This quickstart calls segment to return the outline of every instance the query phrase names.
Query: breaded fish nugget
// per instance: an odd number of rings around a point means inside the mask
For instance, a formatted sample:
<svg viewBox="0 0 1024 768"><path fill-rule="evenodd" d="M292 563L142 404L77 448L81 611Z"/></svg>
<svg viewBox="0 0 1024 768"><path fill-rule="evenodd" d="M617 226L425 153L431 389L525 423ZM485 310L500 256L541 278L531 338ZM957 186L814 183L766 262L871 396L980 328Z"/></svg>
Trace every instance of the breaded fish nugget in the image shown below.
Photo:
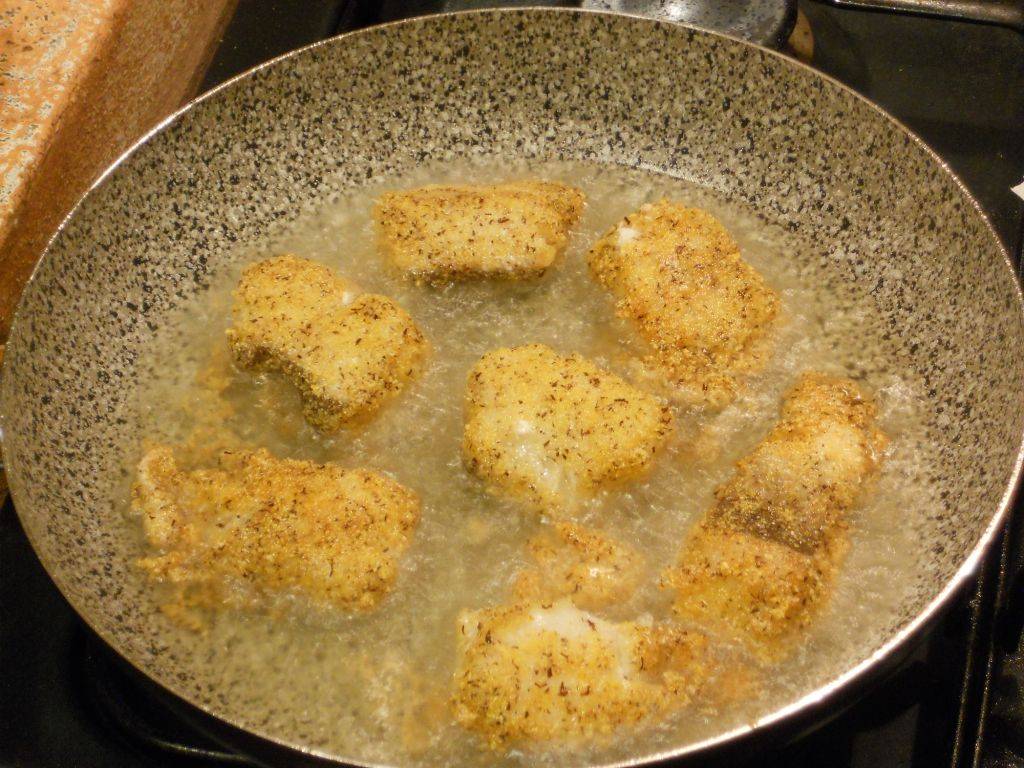
<svg viewBox="0 0 1024 768"><path fill-rule="evenodd" d="M585 198L580 190L561 183L529 180L495 185L437 185L383 194L377 201L374 213L380 248L397 268L417 280L431 282L477 277L527 278L540 276L566 248L569 230L579 221Z"/></svg>
<svg viewBox="0 0 1024 768"><path fill-rule="evenodd" d="M641 207L602 237L589 251L588 260L593 276L617 298L617 314L632 322L651 350L644 364L670 387L677 399L688 405L721 408L733 399L742 376L758 371L764 364L766 339L778 312L779 299L760 274L742 259L738 247L720 222L708 212L665 200Z"/></svg>
<svg viewBox="0 0 1024 768"><path fill-rule="evenodd" d="M716 502L710 516L732 529L752 532L810 554L854 505L876 473L887 440L875 424L876 408L851 380L814 373L804 374L786 397L779 421L751 454L738 462L733 477L716 490Z"/></svg>
<svg viewBox="0 0 1024 768"><path fill-rule="evenodd" d="M410 316L388 297L363 293L323 265L287 254L252 264L244 270L232 308L233 326L226 332L235 360L242 368L281 371L300 389L306 421L324 432L332 432L368 417L421 372L430 347Z"/></svg>
<svg viewBox="0 0 1024 768"><path fill-rule="evenodd" d="M877 474L886 438L875 423L875 408L853 381L816 373L805 373L786 397L779 422L749 456L738 462L734 476L717 489L715 503L685 543L676 566L667 572L663 583L676 591L675 610L680 617L744 643L762 656L776 656L798 629L804 628L826 600L849 545L845 517Z"/></svg>
<svg viewBox="0 0 1024 768"><path fill-rule="evenodd" d="M674 611L679 618L748 649L764 658L774 658L784 649L786 642L807 625L829 596L834 578L849 547L845 530L835 531L810 555L757 535L716 526L705 521L688 538L676 566L667 572L663 584L675 590Z"/></svg>
<svg viewBox="0 0 1024 768"><path fill-rule="evenodd" d="M705 637L698 633L634 622L610 622L585 612L566 599L553 603L523 603L462 614L459 624L459 656L455 678L454 708L457 721L484 736L495 749L511 741L585 738L610 734L617 728L653 720L685 705L704 679Z"/></svg>
<svg viewBox="0 0 1024 768"><path fill-rule="evenodd" d="M513 348L502 348L486 353L470 372L467 385L463 455L467 468L500 492L519 498L544 511L570 510L603 487L644 474L671 433L673 421L670 409L655 397L636 388L578 355L562 356L547 346L535 344Z"/></svg>
<svg viewBox="0 0 1024 768"><path fill-rule="evenodd" d="M141 516L147 541L158 553L139 562L152 578L188 588L195 604L217 605L239 589L256 599L277 594L296 594L316 604L356 611L373 608L393 588L399 559L408 546L421 512L417 495L383 474L363 469L344 469L337 465L276 458L264 450L224 453L218 468L182 471L168 446L149 449L140 462L132 496L132 509Z"/></svg>

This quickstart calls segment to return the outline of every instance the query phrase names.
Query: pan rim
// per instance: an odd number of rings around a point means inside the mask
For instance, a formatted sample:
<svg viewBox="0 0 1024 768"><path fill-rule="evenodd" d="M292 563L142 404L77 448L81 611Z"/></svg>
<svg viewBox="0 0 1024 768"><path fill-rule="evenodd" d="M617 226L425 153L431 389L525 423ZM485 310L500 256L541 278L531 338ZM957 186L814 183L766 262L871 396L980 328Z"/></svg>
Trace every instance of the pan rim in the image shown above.
<svg viewBox="0 0 1024 768"><path fill-rule="evenodd" d="M1024 316L1024 290L1006 247L981 205L952 167L916 133L888 111L844 83L804 63L765 46L730 35L679 22L663 21L632 13L578 8L532 6L455 11L425 15L374 25L339 34L281 54L240 73L192 99L152 127L124 151L88 187L53 232L30 275L12 317L8 340L17 341L16 332L23 323L24 292L34 283L54 244L90 196L109 181L118 168L142 147L180 121L197 106L266 69L356 35L371 34L403 25L428 24L450 17L568 14L626 18L638 23L677 27L758 50L835 87L858 100L911 139L952 181L980 219L1000 253L1013 288L1015 313ZM752 722L694 743L624 760L595 764L593 768L627 768L679 758L693 757L798 719L799 714L834 701L865 683L886 658L897 655L946 609L978 569L1005 524L1024 475L1024 435L1022 431L1008 481L996 509L972 549L946 583L927 605L869 656L808 693ZM16 514L35 554L60 593L90 630L142 675L173 696L213 719L277 746L315 758L365 768L390 768L394 764L363 761L308 747L233 721L196 702L171 679L163 679L145 670L106 632L99 629L71 593L17 509L22 481L4 465ZM0 391L0 443L8 421L7 408ZM4 353L0 368L0 382L4 381L9 355Z"/></svg>

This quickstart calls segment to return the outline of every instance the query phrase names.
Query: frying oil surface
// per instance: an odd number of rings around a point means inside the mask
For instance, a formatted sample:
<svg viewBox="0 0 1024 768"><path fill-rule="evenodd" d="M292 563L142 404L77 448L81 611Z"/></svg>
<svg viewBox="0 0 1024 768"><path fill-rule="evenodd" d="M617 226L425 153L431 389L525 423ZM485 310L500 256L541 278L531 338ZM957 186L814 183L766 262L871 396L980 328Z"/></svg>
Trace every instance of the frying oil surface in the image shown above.
<svg viewBox="0 0 1024 768"><path fill-rule="evenodd" d="M513 167L493 165L425 170L326 204L318 215L299 222L283 236L241 256L236 267L215 276L212 288L188 306L158 345L160 381L140 392L144 434L152 441L177 443L183 465L211 465L221 447L265 447L276 455L384 470L421 495L423 515L393 594L371 613L349 616L314 613L285 598L268 612L225 610L209 617L209 629L194 640L197 659L228 679L249 678L252 700L269 721L291 709L316 747L357 760L409 764L572 763L650 753L707 738L773 710L823 681L829 660L855 648L867 624L881 627L905 588L903 578L915 555L907 511L923 504L914 442L921 433L912 388L893 376L871 375L864 384L878 399L882 426L894 440L876 492L853 516L853 546L832 600L795 654L770 675L764 696L721 712L696 704L668 722L616 740L614 744L539 746L498 756L453 723L448 702L456 652L457 613L504 602L527 556L526 542L545 522L488 493L463 469L460 453L465 375L482 354L495 347L542 342L564 353L577 352L628 378L636 341L627 325L614 317L611 298L588 275L585 251L606 230L640 205L666 196L717 215L740 245L744 258L763 274L782 299L783 314L771 363L736 402L717 415L677 413L677 434L649 477L598 497L577 518L637 547L647 558L647 585L634 600L611 611L612 618L667 617L670 597L656 587L660 572L674 560L687 531L711 503L713 489L771 426L783 394L803 369L850 374L839 363L868 342L856 334L857 313L836 313L805 260L794 257L808 246L698 187L676 179L633 170L577 165ZM326 264L364 289L390 296L411 314L434 348L425 374L364 427L327 437L305 425L294 388L276 375L255 376L232 368L223 334L229 323L230 295L243 264L286 251ZM498 181L530 175L579 185L587 196L587 209L565 256L540 280L520 283L472 282L437 288L418 287L391 273L376 252L370 209L377 192L429 183Z"/></svg>

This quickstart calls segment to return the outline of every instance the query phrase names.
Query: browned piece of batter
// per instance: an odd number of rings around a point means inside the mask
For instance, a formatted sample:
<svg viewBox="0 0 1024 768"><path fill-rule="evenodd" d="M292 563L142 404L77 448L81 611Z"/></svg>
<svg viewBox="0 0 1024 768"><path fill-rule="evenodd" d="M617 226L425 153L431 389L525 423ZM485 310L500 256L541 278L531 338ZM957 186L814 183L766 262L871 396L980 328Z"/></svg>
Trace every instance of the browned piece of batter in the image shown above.
<svg viewBox="0 0 1024 768"><path fill-rule="evenodd" d="M575 605L590 610L616 605L630 598L641 584L644 561L642 555L633 547L613 539L597 531L570 522L556 522L530 540L530 551L536 566L522 571L515 585L515 596L521 600L552 600L562 597L570 597Z"/></svg>

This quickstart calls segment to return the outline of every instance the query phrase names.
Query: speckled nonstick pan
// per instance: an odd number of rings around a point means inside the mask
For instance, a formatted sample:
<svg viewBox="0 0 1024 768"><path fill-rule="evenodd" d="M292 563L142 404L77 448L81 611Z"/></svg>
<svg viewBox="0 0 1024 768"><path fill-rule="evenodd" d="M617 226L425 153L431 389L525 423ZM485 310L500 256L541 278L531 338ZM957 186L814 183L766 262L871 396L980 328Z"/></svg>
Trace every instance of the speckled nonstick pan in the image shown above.
<svg viewBox="0 0 1024 768"><path fill-rule="evenodd" d="M18 514L41 560L65 596L95 631L135 667L245 743L358 763L394 761L385 751L373 755L348 753L343 729L316 726L315 703L260 692L261 670L227 676L194 637L160 617L133 561L137 550L110 499L124 484L124 457L139 444L133 393L142 371L138 351L175 308L203 289L210 271L336 192L425 162L480 155L587 160L646 167L697 180L812 240L838 308L863 307L861 333L888 350L854 362L863 371L894 370L925 393L928 437L916 449L929 454L933 500L893 524L915 526L919 548L902 602L863 627L854 652L836 657L809 689L748 727L710 734L698 743L667 744L655 754L611 750L593 762L641 762L671 755L701 755L764 731L786 732L831 712L888 669L974 572L1005 517L1020 468L1024 413L1024 331L1021 296L1005 253L975 201L935 155L889 116L839 84L771 51L685 27L616 15L554 10L516 10L423 18L346 35L281 58L221 87L174 116L115 165L64 222L26 289L8 342L2 382L3 439L8 477Z"/></svg>

